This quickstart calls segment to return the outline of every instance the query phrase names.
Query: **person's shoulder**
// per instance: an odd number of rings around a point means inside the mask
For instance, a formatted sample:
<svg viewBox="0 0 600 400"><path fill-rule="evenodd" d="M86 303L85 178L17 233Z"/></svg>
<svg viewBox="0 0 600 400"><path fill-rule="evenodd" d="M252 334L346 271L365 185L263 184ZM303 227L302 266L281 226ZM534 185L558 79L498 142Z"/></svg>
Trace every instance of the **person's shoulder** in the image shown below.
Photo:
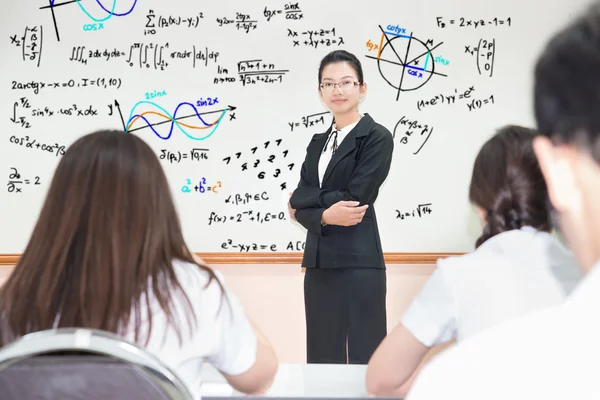
<svg viewBox="0 0 600 400"><path fill-rule="evenodd" d="M452 398L462 392L464 399L491 398L490 388L495 387L503 381L512 382L522 374L526 375L532 371L525 371L535 365L536 369L544 364L548 349L555 347L555 341L561 336L557 327L564 312L561 305L536 311L522 317L506 322L477 334L445 351L429 363L420 374L406 400L416 400L434 398L434 394L441 393ZM457 364L462 367L457 369Z"/></svg>
<svg viewBox="0 0 600 400"><path fill-rule="evenodd" d="M314 133L312 137L307 146L307 150L312 146L313 146L315 142L316 142L324 136L328 136L331 131L331 127L329 127L326 131L322 132Z"/></svg>
<svg viewBox="0 0 600 400"><path fill-rule="evenodd" d="M371 116L367 114L363 117L366 123L363 125L366 132L365 133L367 137L367 141L382 142L386 144L393 145L393 135L386 127L379 123L374 120Z"/></svg>
<svg viewBox="0 0 600 400"><path fill-rule="evenodd" d="M579 263L574 253L567 247L561 241L558 237L551 233L547 232L540 232L538 239L541 243L540 247L549 260L550 264L562 265L569 268L575 268L579 271Z"/></svg>
<svg viewBox="0 0 600 400"><path fill-rule="evenodd" d="M172 264L179 283L185 292L189 295L190 293L203 294L209 294L221 292L221 287L224 283L224 277L219 271L213 270L202 269L199 265L181 260L174 260Z"/></svg>
<svg viewBox="0 0 600 400"><path fill-rule="evenodd" d="M557 235L553 232L537 231L535 237L535 238L543 243L545 248L551 253L553 257L559 257L562 259L571 261L575 263L575 256L573 252L566 246L561 241Z"/></svg>
<svg viewBox="0 0 600 400"><path fill-rule="evenodd" d="M375 134L383 137L387 137L391 138L392 134L388 128L381 124L377 122L375 122L373 126L371 131Z"/></svg>
<svg viewBox="0 0 600 400"><path fill-rule="evenodd" d="M498 257L494 257L494 252L482 245L481 247L467 253L438 259L437 262L437 268L447 273L475 265L480 266L483 260L488 261L498 260Z"/></svg>
<svg viewBox="0 0 600 400"><path fill-rule="evenodd" d="M393 137L391 132L384 126L378 123L376 123L372 129L370 135L371 136L375 139L382 140L386 142L393 143Z"/></svg>
<svg viewBox="0 0 600 400"><path fill-rule="evenodd" d="M470 252L463 254L438 259L436 263L436 268L446 283L455 282L471 282L477 276L484 279L489 271L496 270L505 270L511 263L501 252L495 251L494 246L484 244Z"/></svg>
<svg viewBox="0 0 600 400"><path fill-rule="evenodd" d="M388 128L376 121L369 115L367 118L369 123L368 126L369 131L371 135L379 136L384 137L392 137L392 134Z"/></svg>
<svg viewBox="0 0 600 400"><path fill-rule="evenodd" d="M515 229L497 234L489 238L478 247L467 253L459 255L453 256L438 260L438 264L455 268L459 266L474 265L480 266L491 265L498 263L504 263L508 261L506 254L519 250L531 235L518 229Z"/></svg>
<svg viewBox="0 0 600 400"><path fill-rule="evenodd" d="M323 138L323 136L328 136L332 131L333 127L333 123L332 123L323 131L314 133L311 139L311 142L317 140L321 138Z"/></svg>

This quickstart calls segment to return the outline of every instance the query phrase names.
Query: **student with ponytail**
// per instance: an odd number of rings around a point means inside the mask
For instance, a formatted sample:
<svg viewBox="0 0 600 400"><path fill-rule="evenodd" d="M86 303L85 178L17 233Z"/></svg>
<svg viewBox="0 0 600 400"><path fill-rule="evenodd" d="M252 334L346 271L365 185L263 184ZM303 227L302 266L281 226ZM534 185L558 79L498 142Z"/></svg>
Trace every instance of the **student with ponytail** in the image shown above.
<svg viewBox="0 0 600 400"><path fill-rule="evenodd" d="M483 225L482 233L476 241L474 251L465 255L438 260L437 267L405 313L397 326L383 341L370 360L367 375L367 386L370 394L405 397L418 373L426 361L456 340L460 341L478 332L539 309L561 303L581 278L581 273L572 254L552 234L552 221L546 185L532 147L535 131L517 126L505 126L484 144L475 160L469 192L469 197Z"/></svg>

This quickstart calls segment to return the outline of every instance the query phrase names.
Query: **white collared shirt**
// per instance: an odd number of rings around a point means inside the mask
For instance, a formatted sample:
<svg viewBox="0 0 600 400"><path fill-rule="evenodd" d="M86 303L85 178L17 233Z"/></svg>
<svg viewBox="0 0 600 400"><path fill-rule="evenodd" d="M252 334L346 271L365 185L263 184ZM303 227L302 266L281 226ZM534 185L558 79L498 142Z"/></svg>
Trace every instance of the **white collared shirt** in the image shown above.
<svg viewBox="0 0 600 400"><path fill-rule="evenodd" d="M501 233L489 239L477 249L469 254L438 260L437 267L402 317L402 324L423 344L429 347L455 339L460 341L486 329L545 307L561 304L583 277L573 254L565 248L557 238L546 232L536 231L533 227L525 227Z"/></svg>
<svg viewBox="0 0 600 400"><path fill-rule="evenodd" d="M177 260L172 263L178 280L190 302L195 318L190 318L193 324L191 333L188 323L189 310L185 301L174 288L172 293L173 309L175 313L175 320L181 329L182 339L181 344L174 328L159 305L155 297L151 296L150 306L153 311L152 320L152 330L148 343L145 348L173 370L186 385L195 399L200 399L201 375L202 366L206 362L224 373L231 375L238 375L249 370L256 363L257 338L249 320L237 296L226 287L223 276L220 272L214 271L224 288L226 298L222 298L222 292L218 283L215 279L207 286L209 275L196 265ZM147 321L146 302L143 298L140 302L142 309L142 321ZM131 332L125 337L133 342L135 337ZM142 333L146 332L145 323L142 327ZM142 342L146 337L142 334Z"/></svg>
<svg viewBox="0 0 600 400"><path fill-rule="evenodd" d="M335 122L332 127L331 132L327 141L324 148L322 149L318 165L319 181L320 187L322 187L322 183L325 172L331 159L333 154L332 149L334 142L334 133L337 129ZM357 125L360 120L359 120L339 130L337 134L337 146L339 147L350 131Z"/></svg>
<svg viewBox="0 0 600 400"><path fill-rule="evenodd" d="M598 316L600 308L600 262L598 262L563 304L537 311L518 319L507 322L473 337L445 351L427 364L416 379L406 399L413 400L450 399L473 400L531 400L600 399L600 381L597 376L600 365L600 320Z"/></svg>

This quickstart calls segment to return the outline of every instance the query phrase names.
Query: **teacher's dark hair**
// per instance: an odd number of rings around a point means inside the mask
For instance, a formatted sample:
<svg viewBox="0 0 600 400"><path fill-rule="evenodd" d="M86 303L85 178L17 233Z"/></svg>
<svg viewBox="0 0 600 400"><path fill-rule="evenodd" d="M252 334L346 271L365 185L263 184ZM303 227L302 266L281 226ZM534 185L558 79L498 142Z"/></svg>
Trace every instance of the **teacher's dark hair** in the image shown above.
<svg viewBox="0 0 600 400"><path fill-rule="evenodd" d="M487 214L486 221L482 234L476 241L476 248L490 238L500 233L530 225L540 231L549 231L552 227L550 210L548 206L548 197L547 188L532 146L533 139L537 132L527 128L511 125L502 128L490 139L483 145L474 163L469 192L469 200L475 205L483 209Z"/></svg>
<svg viewBox="0 0 600 400"><path fill-rule="evenodd" d="M326 55L320 62L318 77L319 83L321 83L322 75L324 68L330 64L343 62L347 62L354 70L357 75L357 79L361 84L364 82L364 78L362 66L358 58L353 54L344 50L334 50Z"/></svg>
<svg viewBox="0 0 600 400"><path fill-rule="evenodd" d="M68 149L57 166L38 219L26 248L10 277L0 289L0 347L25 334L46 329L66 327L79 327L104 330L119 334L134 332L136 342L147 343L152 327L151 298L165 313L181 339L181 332L173 305L173 296L183 296L188 308L187 318L190 326L196 321L189 300L183 291L173 266L173 261L180 260L197 266L223 287L210 268L196 261L184 241L179 220L162 166L151 148L137 136L119 131L99 131L79 138ZM146 340L141 339L142 333L147 334Z"/></svg>

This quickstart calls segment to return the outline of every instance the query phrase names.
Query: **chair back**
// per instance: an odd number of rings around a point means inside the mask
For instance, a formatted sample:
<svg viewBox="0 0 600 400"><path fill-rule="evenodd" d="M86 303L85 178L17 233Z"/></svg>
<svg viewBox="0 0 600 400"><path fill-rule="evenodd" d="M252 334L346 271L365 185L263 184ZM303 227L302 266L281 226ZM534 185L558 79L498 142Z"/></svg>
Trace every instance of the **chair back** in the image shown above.
<svg viewBox="0 0 600 400"><path fill-rule="evenodd" d="M0 350L0 391L2 400L40 399L85 400L107 399L114 400L122 399L167 400L192 400L192 396L182 381L163 363L144 349L111 333L97 330L73 328L62 328L37 332L23 336Z"/></svg>

